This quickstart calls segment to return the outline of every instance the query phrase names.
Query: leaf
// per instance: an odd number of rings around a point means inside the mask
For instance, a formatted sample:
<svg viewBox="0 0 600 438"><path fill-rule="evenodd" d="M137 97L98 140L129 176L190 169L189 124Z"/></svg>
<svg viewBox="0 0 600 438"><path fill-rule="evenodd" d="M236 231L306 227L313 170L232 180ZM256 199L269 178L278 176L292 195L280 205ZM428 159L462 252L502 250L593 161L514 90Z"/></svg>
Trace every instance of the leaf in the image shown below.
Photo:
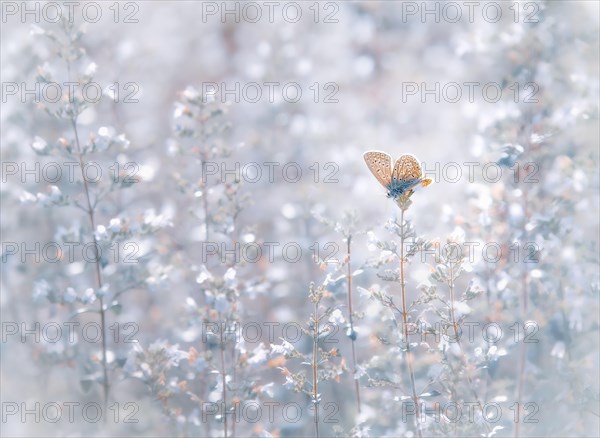
<svg viewBox="0 0 600 438"><path fill-rule="evenodd" d="M112 310L116 315L120 315L122 311L122 306L119 302L115 301L113 301L110 306L108 310Z"/></svg>

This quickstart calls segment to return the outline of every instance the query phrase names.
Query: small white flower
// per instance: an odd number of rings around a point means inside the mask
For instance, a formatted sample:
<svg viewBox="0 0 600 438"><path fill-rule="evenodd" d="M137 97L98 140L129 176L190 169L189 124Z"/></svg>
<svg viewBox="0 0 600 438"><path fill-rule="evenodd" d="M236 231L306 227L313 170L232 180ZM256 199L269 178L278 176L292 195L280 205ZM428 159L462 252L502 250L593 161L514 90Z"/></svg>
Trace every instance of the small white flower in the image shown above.
<svg viewBox="0 0 600 438"><path fill-rule="evenodd" d="M95 302L97 298L96 294L93 288L87 288L84 292L83 296L81 299L84 304L91 304Z"/></svg>
<svg viewBox="0 0 600 438"><path fill-rule="evenodd" d="M203 284L205 281L213 279L212 275L208 270L205 265L202 265L200 269L200 273L198 274L196 278L196 282L199 284Z"/></svg>
<svg viewBox="0 0 600 438"><path fill-rule="evenodd" d="M97 241L107 240L108 238L108 234L105 226L101 225L98 225L95 233L95 237Z"/></svg>
<svg viewBox="0 0 600 438"><path fill-rule="evenodd" d="M63 300L68 303L73 303L77 298L77 294L73 288L72 287L68 287L66 291L64 292L63 296Z"/></svg>
<svg viewBox="0 0 600 438"><path fill-rule="evenodd" d="M565 342L559 341L557 342L556 342L552 349L551 354L551 356L556 357L560 359L564 358L566 350Z"/></svg>
<svg viewBox="0 0 600 438"><path fill-rule="evenodd" d="M25 191L20 197L19 199L21 203L25 204L29 204L36 203L38 199L36 196L29 192Z"/></svg>
<svg viewBox="0 0 600 438"><path fill-rule="evenodd" d="M329 322L333 324L338 325L343 324L345 321L344 317L340 309L335 309L331 314L329 318Z"/></svg>
<svg viewBox="0 0 600 438"><path fill-rule="evenodd" d="M130 142L126 137L124 134L119 134L121 135L116 136L113 141L118 146L124 149L126 149L129 147L130 143Z"/></svg>
<svg viewBox="0 0 600 438"><path fill-rule="evenodd" d="M189 86L184 90L183 94L184 98L188 99L189 100L194 100L198 98L199 96L199 92L194 88L190 86Z"/></svg>
<svg viewBox="0 0 600 438"><path fill-rule="evenodd" d="M368 242L367 247L370 252L374 251L377 249L377 245L378 241L373 231L368 231L367 234Z"/></svg>
<svg viewBox="0 0 600 438"><path fill-rule="evenodd" d="M35 152L39 154L43 154L46 153L49 149L48 143L42 138L38 136L37 135L31 145Z"/></svg>
<svg viewBox="0 0 600 438"><path fill-rule="evenodd" d="M277 354L280 355L287 355L293 352L295 349L293 345L284 339L282 338L282 343L279 345L275 344L271 345L271 355Z"/></svg>
<svg viewBox="0 0 600 438"><path fill-rule="evenodd" d="M121 227L122 227L120 218L112 218L109 223L108 229L115 234L121 232Z"/></svg>
<svg viewBox="0 0 600 438"><path fill-rule="evenodd" d="M366 371L365 368L358 365L356 366L356 370L354 373L354 379L359 379L363 376L366 375Z"/></svg>
<svg viewBox="0 0 600 438"><path fill-rule="evenodd" d="M131 350L127 353L127 357L126 362L123 368L124 372L135 377L139 378L144 377L142 373L138 371L138 360L139 356L143 353L142 347L137 343L133 343Z"/></svg>
<svg viewBox="0 0 600 438"><path fill-rule="evenodd" d="M263 385L260 389L260 393L266 394L267 396L272 397L274 396L274 392L273 390L274 386L274 382L270 382L270 383Z"/></svg>
<svg viewBox="0 0 600 438"><path fill-rule="evenodd" d="M461 316L470 314L472 311L471 307L466 303L461 301L457 302L454 302L454 307L457 313L456 318L457 316L457 318Z"/></svg>
<svg viewBox="0 0 600 438"><path fill-rule="evenodd" d="M89 64L84 73L86 77L87 76L90 77L94 75L96 73L97 69L97 64L93 62Z"/></svg>
<svg viewBox="0 0 600 438"><path fill-rule="evenodd" d="M187 106L184 105L178 102L175 104L175 108L174 112L173 117L177 119L178 118L184 115L187 110Z"/></svg>
<svg viewBox="0 0 600 438"><path fill-rule="evenodd" d="M186 306L191 309L197 309L198 306L197 305L196 301L191 297L187 297L186 300Z"/></svg>
<svg viewBox="0 0 600 438"><path fill-rule="evenodd" d="M149 226L153 228L163 228L167 226L172 226L170 219L166 215L160 214L162 215L157 215L153 209L145 210L144 217L144 224Z"/></svg>
<svg viewBox="0 0 600 438"><path fill-rule="evenodd" d="M165 366L167 368L178 365L181 359L187 359L189 355L186 351L179 350L179 344L168 345L167 341L159 339L149 346L148 351L150 353L155 354L163 352L167 359Z"/></svg>
<svg viewBox="0 0 600 438"><path fill-rule="evenodd" d="M47 298L49 293L51 292L51 288L49 283L45 280L40 280L34 284L33 298L34 300L38 300L43 298Z"/></svg>
<svg viewBox="0 0 600 438"><path fill-rule="evenodd" d="M228 287L232 287L236 285L235 284L236 270L232 268L229 268L226 272L223 278L225 282L225 283Z"/></svg>
<svg viewBox="0 0 600 438"><path fill-rule="evenodd" d="M461 245L465 242L465 233L464 229L458 226L457 226L449 236L447 240L448 242L449 243Z"/></svg>
<svg viewBox="0 0 600 438"><path fill-rule="evenodd" d="M57 186L52 185L50 188L50 194L48 195L38 192L36 196L37 202L46 207L55 204L62 202L63 196L60 190Z"/></svg>
<svg viewBox="0 0 600 438"><path fill-rule="evenodd" d="M268 354L268 350L265 348L263 343L262 342L253 350L252 355L248 360L248 363L253 364L257 364L265 362L267 358Z"/></svg>
<svg viewBox="0 0 600 438"><path fill-rule="evenodd" d="M52 200L58 200L62 197L62 193L58 187L54 185L52 185L51 187L50 185L51 196Z"/></svg>
<svg viewBox="0 0 600 438"><path fill-rule="evenodd" d="M110 147L111 141L111 135L108 127L102 127L98 129L97 137L94 140L94 145L98 151L104 151Z"/></svg>
<svg viewBox="0 0 600 438"><path fill-rule="evenodd" d="M99 298L104 298L107 294L109 290L110 286L110 284L109 283L105 283L101 288L96 291L96 296Z"/></svg>
<svg viewBox="0 0 600 438"><path fill-rule="evenodd" d="M292 389L295 387L295 383L293 379L289 376L290 375L286 376L286 380L284 384L284 387L287 389Z"/></svg>

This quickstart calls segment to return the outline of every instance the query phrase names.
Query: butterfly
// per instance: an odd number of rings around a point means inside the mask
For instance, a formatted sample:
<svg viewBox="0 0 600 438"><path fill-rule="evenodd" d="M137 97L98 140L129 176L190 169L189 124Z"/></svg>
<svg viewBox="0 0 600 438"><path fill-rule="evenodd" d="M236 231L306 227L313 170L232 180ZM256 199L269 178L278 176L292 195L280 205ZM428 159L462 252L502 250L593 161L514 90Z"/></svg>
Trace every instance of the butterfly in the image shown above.
<svg viewBox="0 0 600 438"><path fill-rule="evenodd" d="M392 158L388 153L377 151L369 151L364 154L364 160L371 171L376 178L387 190L387 196L393 199L397 199L405 194L412 195L412 193L417 186L425 187L431 184L432 180L423 178L421 167L416 157L412 155L408 154L401 155L395 163L392 170Z"/></svg>

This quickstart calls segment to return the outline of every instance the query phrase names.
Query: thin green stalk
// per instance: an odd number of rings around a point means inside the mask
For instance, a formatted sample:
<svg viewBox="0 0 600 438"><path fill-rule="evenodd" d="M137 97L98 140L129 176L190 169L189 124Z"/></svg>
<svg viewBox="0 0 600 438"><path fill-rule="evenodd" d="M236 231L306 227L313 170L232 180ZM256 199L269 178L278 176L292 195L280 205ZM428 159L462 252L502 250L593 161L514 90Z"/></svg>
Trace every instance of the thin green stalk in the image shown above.
<svg viewBox="0 0 600 438"><path fill-rule="evenodd" d="M415 424L418 436L422 438L421 425L421 413L419 407L412 360L413 360L412 354L410 351L410 344L408 336L408 313L406 304L405 281L404 267L405 257L404 253L405 235L405 229L404 216L405 208L401 208L401 228L400 271L401 292L402 304L403 330L403 336L406 343L406 348L407 362L411 384L412 396L416 411Z"/></svg>
<svg viewBox="0 0 600 438"><path fill-rule="evenodd" d="M235 409L235 394L237 383L237 375L236 371L237 365L236 367L237 361L237 351L234 345L232 349L232 361L233 365L232 372L232 387L234 402L233 408ZM232 421L231 430L231 437L234 438L236 434L236 421Z"/></svg>
<svg viewBox="0 0 600 438"><path fill-rule="evenodd" d="M102 288L103 284L102 279L99 253L95 235L96 228L95 223L94 207L92 206L89 188L84 170L84 162L77 127L77 117L73 116L71 120L74 133L83 183L85 196L87 204L87 211L91 226L92 232L92 239L94 243L95 265L96 278L98 290ZM109 386L108 377L107 354L106 335L105 337L106 327L106 318L103 297L99 297L101 326L102 354L103 386L104 406L106 411L108 404Z"/></svg>
<svg viewBox="0 0 600 438"><path fill-rule="evenodd" d="M223 410L223 416L224 421L223 423L224 437L227 438L228 437L227 402L226 382L225 365L225 356L224 358L225 350L225 344L223 334L225 329L223 326L220 331L220 360L222 383L222 388Z"/></svg>
<svg viewBox="0 0 600 438"><path fill-rule="evenodd" d="M318 347L319 325L318 308L319 302L318 299L315 303L314 314L314 323L313 346L312 364L313 376L313 383L312 387L313 391L313 401L315 412L315 436L318 438L320 437L319 431L318 394Z"/></svg>
<svg viewBox="0 0 600 438"><path fill-rule="evenodd" d="M353 321L352 292L352 282L351 259L351 241L352 237L350 234L347 238L347 282L348 290L347 294L350 330L352 343L351 344L352 350L353 368L357 406L359 415L361 412L361 407L360 388L358 379L355 378L357 371L357 366L355 342L356 338Z"/></svg>
<svg viewBox="0 0 600 438"><path fill-rule="evenodd" d="M96 228L95 223L95 206L92 205L88 183L85 175L83 155L79 138L77 126L77 119L78 115L74 113L71 118L71 123L74 134L78 157L84 189L87 206L87 211L91 226L91 234L94 246L96 281L98 290L102 288L103 284L102 279L99 253L95 233ZM103 383L102 381L104 405L106 411L108 407L109 385L108 376L106 334L106 318L103 297L99 297L101 326L102 352L102 358L101 358L103 374ZM71 63L67 58L66 62L67 76L69 83L71 80ZM74 102L74 97L71 93L70 87L68 92L69 102Z"/></svg>
<svg viewBox="0 0 600 438"><path fill-rule="evenodd" d="M205 226L205 241L209 242L209 217L208 194L208 180L206 174L206 159L203 154L201 158L202 162L202 178L205 178L203 189L202 198L204 214Z"/></svg>
<svg viewBox="0 0 600 438"><path fill-rule="evenodd" d="M518 422L516 420L514 437L517 438L520 436L521 411L523 391L525 377L525 373L527 353L527 343L520 339L521 344L520 349L518 382L517 387L517 408L519 411ZM521 289L520 310L522 323L524 324L528 314L528 275L527 264L523 263L523 268L521 278ZM528 185L522 184L522 194L524 215L523 237L523 241L527 242L528 234L527 225L529 218ZM529 113L529 128L532 124L532 117ZM532 137L530 132L527 138ZM531 77L536 77L533 73Z"/></svg>
<svg viewBox="0 0 600 438"><path fill-rule="evenodd" d="M450 311L452 326L453 324L455 338L460 350L463 363L470 390L475 400L479 407L485 425L488 432L491 432L489 424L485 421L483 407L475 390L474 385L468 370L468 365L465 352L460 341L460 337L458 333L458 324L456 320L454 306L455 299L454 296L454 271L452 262L450 262L450 276L448 284L450 295Z"/></svg>
<svg viewBox="0 0 600 438"><path fill-rule="evenodd" d="M520 347L519 368L517 391L517 408L519 412L515 426L515 438L520 437L521 409L521 402L523 394L523 390L525 377L525 372L527 352L527 343L519 339L521 343ZM525 266L521 277L522 287L521 312L521 320L524 325L528 312L528 289L527 285L528 279L528 274Z"/></svg>

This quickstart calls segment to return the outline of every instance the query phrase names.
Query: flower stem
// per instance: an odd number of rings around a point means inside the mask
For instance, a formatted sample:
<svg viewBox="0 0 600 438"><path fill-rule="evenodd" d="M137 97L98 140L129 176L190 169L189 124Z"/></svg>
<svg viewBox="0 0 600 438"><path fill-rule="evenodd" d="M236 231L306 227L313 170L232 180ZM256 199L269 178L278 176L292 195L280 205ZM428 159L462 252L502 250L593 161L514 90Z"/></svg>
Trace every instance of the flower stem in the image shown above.
<svg viewBox="0 0 600 438"><path fill-rule="evenodd" d="M202 198L204 214L205 226L205 241L209 243L209 236L210 238L209 229L209 217L208 194L208 179L204 183ZM202 162L202 172L203 178L206 174L206 159L203 154L201 158Z"/></svg>
<svg viewBox="0 0 600 438"><path fill-rule="evenodd" d="M223 410L223 423L224 437L227 438L228 436L227 404L226 380L225 367L225 344L223 334L225 327L222 327L220 331L220 360L222 383L222 388Z"/></svg>
<svg viewBox="0 0 600 438"><path fill-rule="evenodd" d="M418 436L422 438L421 425L421 415L418 402L418 398L415 384L415 380L412 360L413 360L412 354L410 351L410 344L408 336L408 315L406 303L405 282L404 266L405 258L404 252L405 236L405 230L404 215L405 209L401 207L401 222L400 275L402 306L403 328L403 336L406 343L407 362L411 384L412 395L416 411L415 424Z"/></svg>
<svg viewBox="0 0 600 438"><path fill-rule="evenodd" d="M521 343L519 357L519 369L517 389L517 409L521 411L523 391L525 377L525 373L527 353L527 344L523 340L519 340ZM523 268L521 278L521 284L522 290L520 302L521 323L524 324L528 314L528 275L527 264L523 264ZM527 184L523 184L522 194L524 215L525 221L523 229L523 241L527 241L528 237L527 224L529 219L528 189ZM516 438L520 437L520 421L517 421L515 425L514 437ZM520 414L518 418L520 419Z"/></svg>
<svg viewBox="0 0 600 438"><path fill-rule="evenodd" d="M71 118L72 126L74 133L83 183L85 196L87 204L87 211L91 226L91 230L94 252L95 267L97 287L100 290L103 286L99 253L95 235L96 228L95 223L94 207L92 206L89 188L84 170L84 162L77 127L77 116ZM105 334L106 330L106 319L103 298L99 296L101 327L102 351L102 362L103 378L102 387L103 385L104 406L106 411L108 404L109 384L108 377L107 354L106 338Z"/></svg>
<svg viewBox="0 0 600 438"><path fill-rule="evenodd" d="M232 349L232 361L233 365L232 370L232 386L233 396L232 394L233 402L233 409L237 408L236 407L236 395L235 393L237 384L236 380L237 378L236 368L237 360L237 351L234 345ZM231 438L235 437L236 433L236 421L232 421L231 428Z"/></svg>
<svg viewBox="0 0 600 438"><path fill-rule="evenodd" d="M319 433L318 396L318 346L319 326L318 307L319 303L318 299L315 303L314 314L314 323L313 346L312 364L313 376L313 401L315 412L315 436L318 438L320 437Z"/></svg>
<svg viewBox="0 0 600 438"><path fill-rule="evenodd" d="M521 410L521 402L523 394L523 389L525 376L525 372L527 352L527 344L524 340L520 340L521 343L519 357L519 369L517 389L517 409ZM523 294L521 305L521 321L525 321L528 312L527 281L527 272L525 271L522 275L521 282L522 280L522 296ZM517 421L515 425L515 438L520 437L520 421Z"/></svg>
<svg viewBox="0 0 600 438"><path fill-rule="evenodd" d="M461 353L461 358L465 368L465 372L471 392L480 410L482 417L484 423L488 432L491 432L490 427L484 416L483 407L479 399L469 372L467 359L460 341L460 336L458 330L458 324L456 320L454 306L455 301L454 294L454 267L451 261L450 264L450 276L448 284L450 295L450 310L451 320L454 330L454 334L456 341Z"/></svg>
<svg viewBox="0 0 600 438"><path fill-rule="evenodd" d="M352 350L353 368L355 387L357 405L358 413L361 414L361 407L360 388L358 379L356 377L357 369L356 350L355 345L356 335L354 329L353 318L352 295L352 282L351 259L351 241L352 237L350 234L347 238L347 282L348 290L347 294L350 330L352 343L351 342Z"/></svg>

